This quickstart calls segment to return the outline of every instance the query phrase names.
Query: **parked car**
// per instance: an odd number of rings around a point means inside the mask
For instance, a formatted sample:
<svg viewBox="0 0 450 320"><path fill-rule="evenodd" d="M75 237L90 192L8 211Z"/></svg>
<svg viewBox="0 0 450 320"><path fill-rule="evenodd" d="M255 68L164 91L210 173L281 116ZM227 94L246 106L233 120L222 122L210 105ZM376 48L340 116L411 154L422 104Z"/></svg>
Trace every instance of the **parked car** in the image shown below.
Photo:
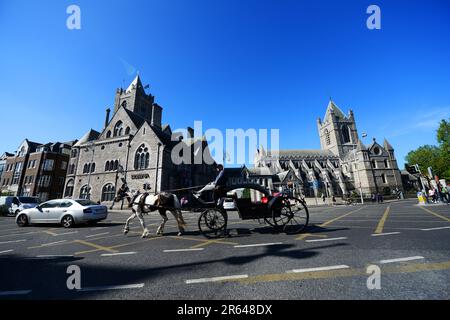
<svg viewBox="0 0 450 320"><path fill-rule="evenodd" d="M236 205L234 199L230 198L225 198L223 204L223 208L226 210L236 210Z"/></svg>
<svg viewBox="0 0 450 320"><path fill-rule="evenodd" d="M0 197L0 207L2 207L4 211L5 209L7 215L13 215L17 216L18 213L25 209L33 208L39 205L39 199L34 197L11 196L2 196L4 197Z"/></svg>
<svg viewBox="0 0 450 320"><path fill-rule="evenodd" d="M89 200L83 200L60 199L45 202L34 208L26 209L20 212L16 218L16 222L21 228L30 224L36 224L43 223L47 224L51 223L60 224L67 229L76 225L76 224L91 223L96 223L107 218L108 213L108 209L106 206L98 204Z"/></svg>

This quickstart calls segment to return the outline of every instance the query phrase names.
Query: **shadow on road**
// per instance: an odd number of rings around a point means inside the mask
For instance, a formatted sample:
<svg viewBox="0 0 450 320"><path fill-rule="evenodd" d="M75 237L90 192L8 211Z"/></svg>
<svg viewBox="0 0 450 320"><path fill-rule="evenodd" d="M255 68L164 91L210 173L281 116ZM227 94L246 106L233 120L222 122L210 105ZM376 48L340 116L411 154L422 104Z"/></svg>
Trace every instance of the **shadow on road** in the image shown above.
<svg viewBox="0 0 450 320"><path fill-rule="evenodd" d="M161 278L170 278L172 282L178 282L184 286L184 280L194 276L202 266L216 265L217 275L221 276L222 264L235 265L244 265L262 258L273 257L281 257L300 260L310 258L320 254L319 250L334 247L344 246L346 244L337 244L299 249L292 249L296 246L289 244L267 247L263 252L244 256L236 256L204 260L200 255L198 261L194 262L176 264L145 268L121 264L117 265L94 264L82 258L66 257L32 259L16 255L2 256L0 260L0 291L32 290L31 294L16 296L0 296L1 299L95 299L100 291L76 291L68 290L66 284L68 278L67 269L69 265L78 265L81 269L81 283L83 288L105 286L134 284L145 282L147 286ZM148 298L158 299L158 295L156 294Z"/></svg>

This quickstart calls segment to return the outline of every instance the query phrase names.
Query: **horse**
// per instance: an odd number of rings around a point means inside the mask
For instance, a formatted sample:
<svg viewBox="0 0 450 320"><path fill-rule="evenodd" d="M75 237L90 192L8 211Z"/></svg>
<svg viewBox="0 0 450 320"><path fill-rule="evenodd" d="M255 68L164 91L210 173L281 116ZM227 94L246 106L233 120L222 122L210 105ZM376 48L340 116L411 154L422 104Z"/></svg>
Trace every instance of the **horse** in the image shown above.
<svg viewBox="0 0 450 320"><path fill-rule="evenodd" d="M186 224L182 215L181 208L181 204L178 198L175 194L164 192L158 194L152 195L146 192L145 193L133 192L128 190L120 192L114 200L114 203L126 198L132 211L132 215L127 220L123 231L125 235L129 232L129 223L136 218L138 218L143 230L141 237L146 238L151 234L145 224L144 215L157 210L163 219L157 230L156 235L163 236L165 224L168 220L166 212L170 211L177 222L179 231L178 236L180 236L185 232Z"/></svg>

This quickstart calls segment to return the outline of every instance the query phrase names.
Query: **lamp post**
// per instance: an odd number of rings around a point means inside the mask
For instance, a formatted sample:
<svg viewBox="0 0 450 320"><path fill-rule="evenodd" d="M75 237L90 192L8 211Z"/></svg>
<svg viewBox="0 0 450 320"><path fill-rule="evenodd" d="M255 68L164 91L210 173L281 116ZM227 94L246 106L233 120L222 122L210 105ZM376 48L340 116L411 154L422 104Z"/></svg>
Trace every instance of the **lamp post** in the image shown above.
<svg viewBox="0 0 450 320"><path fill-rule="evenodd" d="M160 148L162 145L159 141L158 143L157 160L156 172L155 185L155 196L157 193L158 182L159 164L160 152Z"/></svg>
<svg viewBox="0 0 450 320"><path fill-rule="evenodd" d="M90 200L91 196L91 187L90 183L92 170L92 166L94 161L94 157L95 151L94 143L93 142L86 146L86 150L88 153L91 149L92 153L91 161L88 166L88 184L87 189L88 187L87 194L87 199Z"/></svg>
<svg viewBox="0 0 450 320"><path fill-rule="evenodd" d="M356 147L353 149L354 153L354 168L357 172L358 179L360 192L361 204L364 204L364 200L363 196L361 180L359 170L358 165L356 161ZM356 185L356 180L355 183Z"/></svg>

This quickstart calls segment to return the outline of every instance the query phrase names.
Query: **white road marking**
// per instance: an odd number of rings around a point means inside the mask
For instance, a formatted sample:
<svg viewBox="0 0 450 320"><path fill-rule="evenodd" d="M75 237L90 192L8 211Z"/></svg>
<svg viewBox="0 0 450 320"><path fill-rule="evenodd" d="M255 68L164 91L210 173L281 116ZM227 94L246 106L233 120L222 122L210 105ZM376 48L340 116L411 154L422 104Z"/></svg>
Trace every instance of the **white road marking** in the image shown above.
<svg viewBox="0 0 450 320"><path fill-rule="evenodd" d="M373 234L370 236L380 236L391 235L400 234L400 232L388 232L390 233L385 233Z"/></svg>
<svg viewBox="0 0 450 320"><path fill-rule="evenodd" d="M69 232L57 234L54 236L60 236L74 234L79 232L77 231L71 231L73 232Z"/></svg>
<svg viewBox="0 0 450 320"><path fill-rule="evenodd" d="M0 296L19 295L24 295L28 294L33 291L31 290L18 290L16 291L0 291Z"/></svg>
<svg viewBox="0 0 450 320"><path fill-rule="evenodd" d="M89 230L94 231L101 230L106 228L108 227L96 227Z"/></svg>
<svg viewBox="0 0 450 320"><path fill-rule="evenodd" d="M86 236L86 238L88 238L100 236L105 235L111 233L109 232L104 232L106 233L102 233L91 235Z"/></svg>
<svg viewBox="0 0 450 320"><path fill-rule="evenodd" d="M399 258L383 260L379 261L379 263L384 264L388 263L401 262L415 260L424 259L424 257L420 256L411 256L413 257L409 257Z"/></svg>
<svg viewBox="0 0 450 320"><path fill-rule="evenodd" d="M102 257L116 256L123 255L129 255L136 254L136 252L121 252L119 253L115 253L101 254Z"/></svg>
<svg viewBox="0 0 450 320"><path fill-rule="evenodd" d="M25 239L20 239L22 240L18 240L10 241L0 242L0 244L3 244L14 243L28 241Z"/></svg>
<svg viewBox="0 0 450 320"><path fill-rule="evenodd" d="M422 229L419 230L423 231L431 231L435 230L448 229L450 228L450 226L445 226L447 227L438 227L434 228Z"/></svg>
<svg viewBox="0 0 450 320"><path fill-rule="evenodd" d="M2 254L14 251L14 250L11 249L9 250L0 251L0 254Z"/></svg>
<svg viewBox="0 0 450 320"><path fill-rule="evenodd" d="M310 268L296 269L288 271L286 272L289 273L300 273L311 272L324 271L331 270L346 269L350 267L346 265L336 265L334 266L330 266L320 267Z"/></svg>
<svg viewBox="0 0 450 320"><path fill-rule="evenodd" d="M263 243L257 244L241 245L235 245L234 248L245 248L250 247L267 246L279 245L284 244L281 242L278 242L274 243Z"/></svg>
<svg viewBox="0 0 450 320"><path fill-rule="evenodd" d="M35 257L38 258L50 258L48 259L55 258L70 258L75 256L73 255L39 255Z"/></svg>
<svg viewBox="0 0 450 320"><path fill-rule="evenodd" d="M191 249L174 249L168 250L164 250L162 251L166 253L175 252L184 252L197 251L201 251L205 249L203 248L195 248Z"/></svg>
<svg viewBox="0 0 450 320"><path fill-rule="evenodd" d="M346 237L339 237L335 238L329 238L323 239L309 240L305 240L305 242L318 242L329 241L340 240L344 240L348 238Z"/></svg>
<svg viewBox="0 0 450 320"><path fill-rule="evenodd" d="M85 291L99 291L114 290L133 289L142 288L144 287L144 283L141 283L139 284L123 285L109 286L89 287L83 288L79 290L75 290L80 292Z"/></svg>
<svg viewBox="0 0 450 320"><path fill-rule="evenodd" d="M61 241L53 242L40 245L42 246L42 247L55 245L57 244L66 242L68 240L63 240Z"/></svg>
<svg viewBox="0 0 450 320"><path fill-rule="evenodd" d="M187 284L204 283L211 282L215 282L227 280L236 279L243 279L248 278L248 275L233 275L231 276L225 276L208 278L204 278L187 280L184 282Z"/></svg>

